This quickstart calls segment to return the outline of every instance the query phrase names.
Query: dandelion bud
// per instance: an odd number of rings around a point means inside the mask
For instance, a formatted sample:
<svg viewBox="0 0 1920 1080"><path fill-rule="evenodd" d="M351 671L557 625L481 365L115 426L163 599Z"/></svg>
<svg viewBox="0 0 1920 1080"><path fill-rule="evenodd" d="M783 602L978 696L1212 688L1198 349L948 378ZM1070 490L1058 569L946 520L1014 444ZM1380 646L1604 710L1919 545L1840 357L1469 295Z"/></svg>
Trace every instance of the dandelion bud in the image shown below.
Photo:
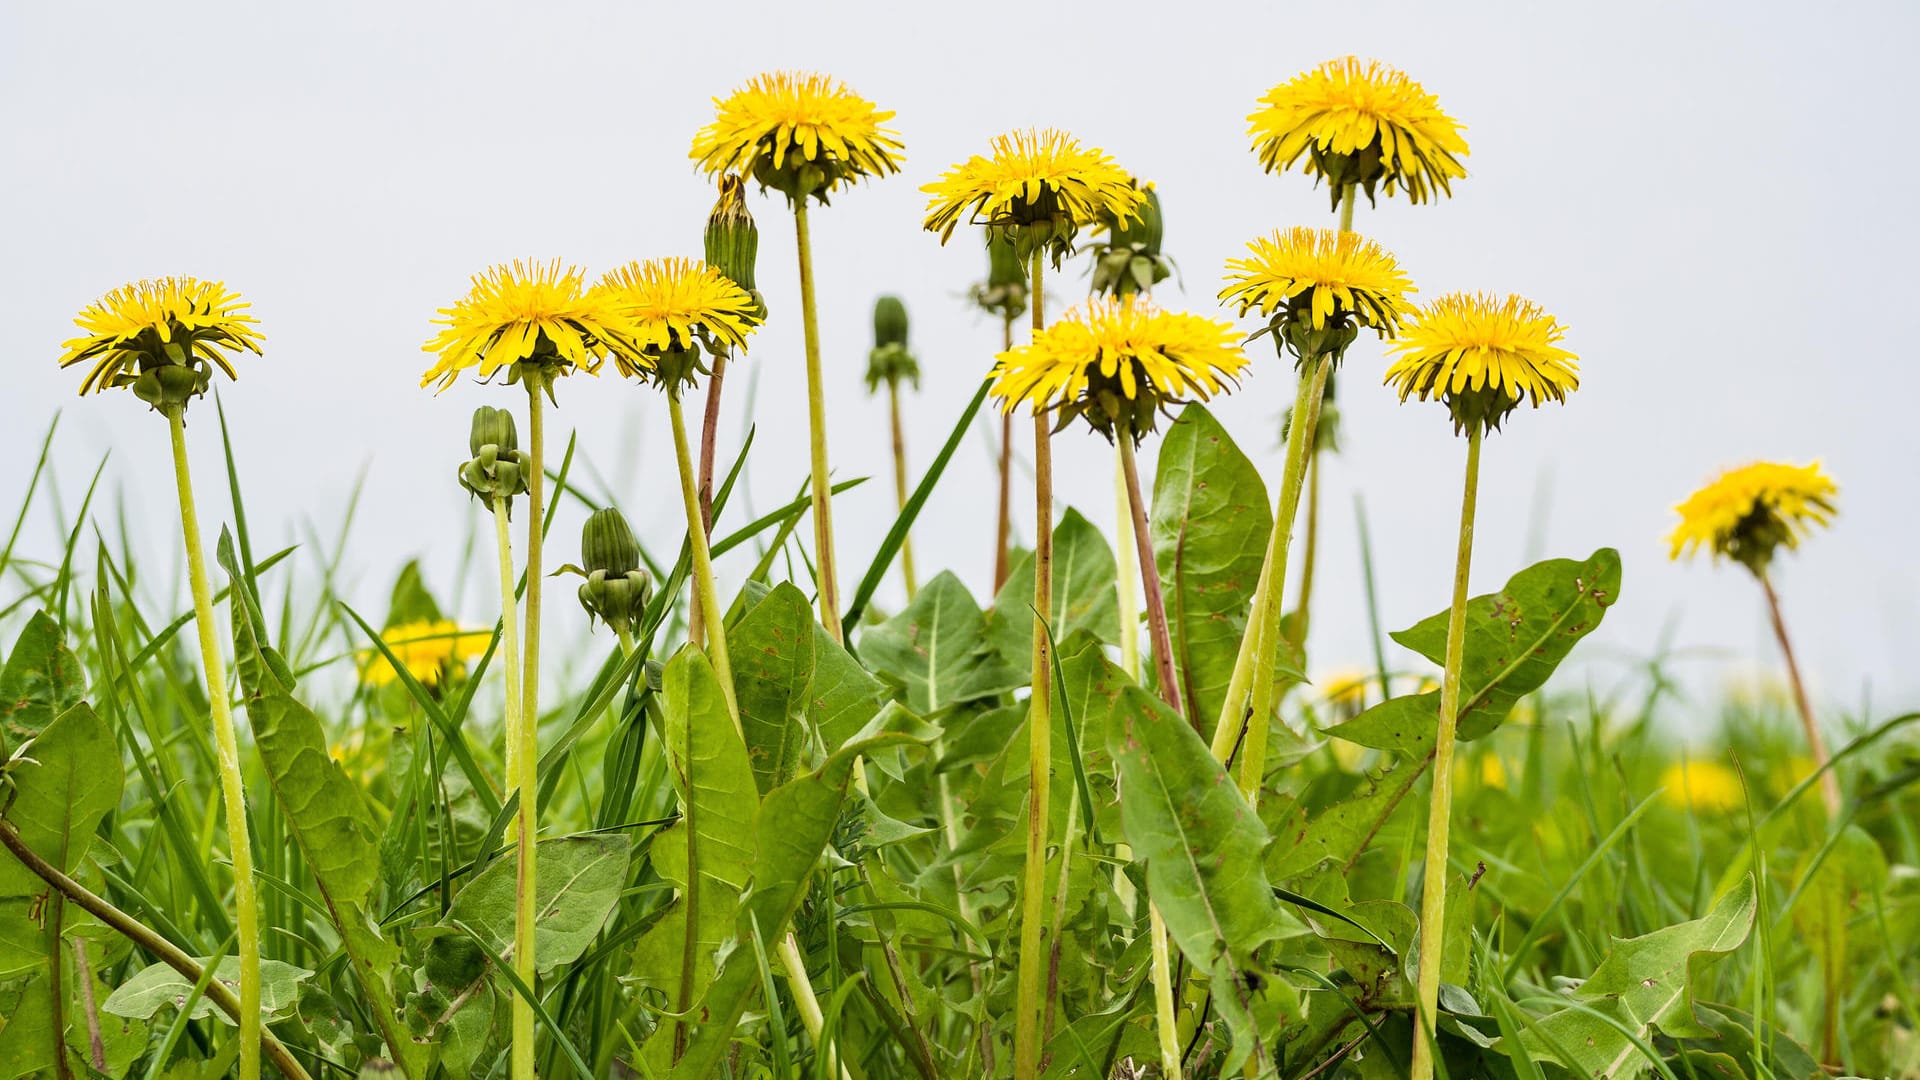
<svg viewBox="0 0 1920 1080"><path fill-rule="evenodd" d="M990 272L985 282L977 283L970 288L970 296L976 306L1009 321L1019 318L1026 311L1028 291L1026 269L1013 244L1000 230L990 228L985 230Z"/></svg>
<svg viewBox="0 0 1920 1080"><path fill-rule="evenodd" d="M578 598L591 617L603 620L617 632L622 632L639 622L651 594L651 576L641 567L639 546L624 516L616 508L604 508L591 515L583 528L581 552L584 567L562 567L564 571L579 573L588 580L579 587Z"/></svg>
<svg viewBox="0 0 1920 1080"><path fill-rule="evenodd" d="M1096 293L1121 297L1145 293L1171 275L1171 264L1161 253L1163 221L1159 199L1154 189L1148 185L1144 190L1144 200L1133 217L1103 213L1100 225L1109 238L1096 247L1091 289Z"/></svg>
<svg viewBox="0 0 1920 1080"><path fill-rule="evenodd" d="M902 379L918 386L919 372L917 361L908 347L908 317L903 302L893 296L883 296L876 301L874 316L875 346L870 354L866 380L869 391L873 392L883 384L895 387Z"/></svg>
<svg viewBox="0 0 1920 1080"><path fill-rule="evenodd" d="M720 181L720 195L709 217L704 235L705 261L741 288L756 297L755 270L759 237L756 224L745 203L743 179L736 175L727 175Z"/></svg>
<svg viewBox="0 0 1920 1080"><path fill-rule="evenodd" d="M892 345L907 345L909 322L907 312L902 301L897 296L887 295L879 298L876 302L873 315L876 349Z"/></svg>
<svg viewBox="0 0 1920 1080"><path fill-rule="evenodd" d="M476 497L490 501L496 497L509 499L528 490L527 457L517 446L517 434L512 414L507 410L482 405L473 413L469 444L473 457L459 468L459 482Z"/></svg>

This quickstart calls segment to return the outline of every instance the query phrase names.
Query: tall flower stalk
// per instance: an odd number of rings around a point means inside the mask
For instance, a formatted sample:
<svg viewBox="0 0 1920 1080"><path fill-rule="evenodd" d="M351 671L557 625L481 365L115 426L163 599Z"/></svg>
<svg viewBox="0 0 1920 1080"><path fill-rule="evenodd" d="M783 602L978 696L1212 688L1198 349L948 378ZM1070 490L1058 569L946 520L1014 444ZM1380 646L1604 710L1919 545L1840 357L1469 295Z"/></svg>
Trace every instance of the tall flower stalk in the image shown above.
<svg viewBox="0 0 1920 1080"><path fill-rule="evenodd" d="M794 216L807 375L812 514L815 534L818 601L822 624L835 642L843 641L833 539L825 403L809 215L810 203L824 204L836 189L869 177L881 177L898 171L902 146L896 133L883 126L895 114L881 110L835 80L822 75L781 72L758 75L725 99L715 99L716 119L696 135L689 155L708 173L750 175L764 187L786 194Z"/></svg>
<svg viewBox="0 0 1920 1080"><path fill-rule="evenodd" d="M1045 328L1044 263L1049 255L1056 264L1071 251L1078 230L1108 217L1125 221L1138 214L1143 198L1130 179L1102 150L1084 148L1070 136L1058 131L1021 130L995 137L989 155L973 155L921 189L930 196L924 226L947 242L963 219L997 232L1028 265L1033 334L1036 342ZM1037 400L1034 414L1035 522L1032 669L1027 721L1030 758L1028 817L1016 999L1014 1075L1019 1080L1037 1076L1045 1011L1042 995L1045 881L1051 753L1051 652L1048 621L1052 610L1052 483L1049 421ZM1015 398L1001 392L1006 383L995 389L1010 413Z"/></svg>
<svg viewBox="0 0 1920 1080"><path fill-rule="evenodd" d="M544 402L554 400L556 380L578 369L595 374L605 356L631 357L637 349L624 332L624 318L606 293L585 288L583 272L554 260L546 263L522 261L496 266L474 277L469 294L434 320L443 328L422 348L438 357L421 380L443 392L471 369L484 381L505 370L507 383L523 385L529 397L528 448L518 465L528 494L525 618L517 695L510 684L506 757L509 795L518 798L516 822L516 914L512 963L529 988L535 985L537 967L534 952L537 881L538 668L542 574ZM511 1066L514 1080L531 1080L534 1073L535 1027L532 1003L516 994L512 1008Z"/></svg>
<svg viewBox="0 0 1920 1080"><path fill-rule="evenodd" d="M1000 319L1002 327L1002 353L1014 347L1014 327L1027 308L1027 278L1025 266L1011 239L1004 231L989 229L985 231L989 266L988 278L971 286L970 297L976 306ZM996 522L994 538L993 586L997 593L1010 572L1012 446L1014 429L1012 412L1002 414L997 463L998 487Z"/></svg>
<svg viewBox="0 0 1920 1080"><path fill-rule="evenodd" d="M1771 573L1773 559L1782 547L1792 551L1814 528L1829 526L1836 515L1837 486L1817 461L1804 466L1762 461L1725 471L1674 508L1681 520L1670 535L1671 557L1677 559L1705 548L1715 559L1728 558L1747 568L1763 590L1771 629L1782 652L1794 701L1815 767L1821 769L1821 798L1830 819L1837 819L1843 801L1837 775L1827 766L1830 754L1814 715L1788 633Z"/></svg>
<svg viewBox="0 0 1920 1080"><path fill-rule="evenodd" d="M1565 331L1554 317L1524 298L1455 293L1444 296L1422 309L1390 349L1398 355L1386 372L1386 381L1396 386L1403 402L1412 394L1446 404L1457 432L1467 438L1466 463L1444 669L1432 767L1432 782L1419 926L1418 1011L1411 1072L1412 1080L1431 1080L1439 984L1442 971L1455 743L1460 718L1465 614L1483 438L1523 402L1562 401L1579 386L1576 357L1559 345Z"/></svg>
<svg viewBox="0 0 1920 1080"><path fill-rule="evenodd" d="M764 299L755 287L755 272L759 239L757 226L745 204L743 179L733 174L723 174L719 180L720 195L708 219L703 238L706 263L746 292L754 301L756 318L763 322L767 313ZM697 489L703 531L710 541L713 525L713 483L722 390L731 350L722 340L711 349L710 374L707 381L698 454ZM690 638L698 640L702 636L703 612L697 603L689 613Z"/></svg>
<svg viewBox="0 0 1920 1080"><path fill-rule="evenodd" d="M245 351L260 355L262 339L246 302L220 282L174 277L121 286L81 311L74 320L84 334L65 343L59 365L90 364L80 394L127 388L167 420L188 575L204 675L233 875L239 982L239 1063L242 1080L257 1080L261 1070L262 1041L259 912L238 740L194 497L185 436L185 412L191 401L207 392L215 366L229 378L237 377L227 354Z"/></svg>
<svg viewBox="0 0 1920 1080"><path fill-rule="evenodd" d="M878 299L873 313L875 344L870 353L866 381L870 394L885 386L888 398L896 500L897 508L904 513L908 499L908 479L904 430L901 412L901 383L907 382L917 389L919 381L919 366L909 347L909 320L903 301L889 294ZM917 591L911 534L902 537L900 553L902 572L907 597L910 601Z"/></svg>
<svg viewBox="0 0 1920 1080"><path fill-rule="evenodd" d="M1248 620L1221 714L1214 726L1212 748L1216 759L1226 763L1240 746L1240 788L1256 804L1264 775L1267 739L1275 700L1277 664L1282 644L1282 605L1291 532L1327 379L1363 327L1383 338L1393 337L1410 308L1406 298L1415 289L1390 252L1353 232L1294 227L1251 242L1248 257L1229 261L1227 283L1219 295L1243 316L1257 312L1268 324L1254 336L1270 335L1281 358L1293 357L1298 375L1283 470L1272 529Z"/></svg>

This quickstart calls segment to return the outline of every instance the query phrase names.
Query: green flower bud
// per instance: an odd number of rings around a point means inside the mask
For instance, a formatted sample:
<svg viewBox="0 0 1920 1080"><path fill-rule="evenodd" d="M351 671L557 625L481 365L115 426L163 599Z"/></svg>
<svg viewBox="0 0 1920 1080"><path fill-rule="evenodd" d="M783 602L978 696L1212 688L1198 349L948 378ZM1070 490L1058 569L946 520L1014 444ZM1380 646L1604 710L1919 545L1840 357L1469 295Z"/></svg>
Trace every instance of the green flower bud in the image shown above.
<svg viewBox="0 0 1920 1080"><path fill-rule="evenodd" d="M704 237L705 261L759 300L755 279L758 239L757 227L744 199L745 183L738 175L728 175L721 178L719 198L709 216Z"/></svg>
<svg viewBox="0 0 1920 1080"><path fill-rule="evenodd" d="M909 322L908 315L903 302L897 296L883 295L876 301L873 316L876 349L890 345L904 345L908 344Z"/></svg>
<svg viewBox="0 0 1920 1080"><path fill-rule="evenodd" d="M1172 274L1171 262L1162 255L1163 219L1158 194L1148 185L1138 218L1116 219L1109 216L1102 223L1108 239L1095 248L1091 290L1097 294L1119 297L1143 294Z"/></svg>
<svg viewBox="0 0 1920 1080"><path fill-rule="evenodd" d="M470 432L469 450L474 456L459 468L459 482L475 497L490 502L497 496L508 500L527 491L529 476L527 457L517 446L517 435L512 414L506 410L483 405L474 411Z"/></svg>
<svg viewBox="0 0 1920 1080"><path fill-rule="evenodd" d="M616 574L624 574L640 567L640 549L634 534L624 516L618 509L609 507L594 512L587 520L583 528L581 552L583 564L588 571L601 570Z"/></svg>
<svg viewBox="0 0 1920 1080"><path fill-rule="evenodd" d="M870 392L877 390L881 384L896 385L904 379L918 388L919 366L908 346L909 321L903 301L888 294L877 299L874 312L875 347L870 353L866 382Z"/></svg>
<svg viewBox="0 0 1920 1080"><path fill-rule="evenodd" d="M1016 319L1026 311L1028 289L1026 267L1010 239L997 229L985 229L990 272L986 281L973 286L969 292L975 305L1007 320Z"/></svg>
<svg viewBox="0 0 1920 1080"><path fill-rule="evenodd" d="M591 619L602 619L617 632L623 632L639 624L651 594L651 576L640 565L640 548L625 518L616 508L604 508L591 515L583 528L581 552L584 567L566 566L559 571L580 574L587 579L578 589L578 597Z"/></svg>

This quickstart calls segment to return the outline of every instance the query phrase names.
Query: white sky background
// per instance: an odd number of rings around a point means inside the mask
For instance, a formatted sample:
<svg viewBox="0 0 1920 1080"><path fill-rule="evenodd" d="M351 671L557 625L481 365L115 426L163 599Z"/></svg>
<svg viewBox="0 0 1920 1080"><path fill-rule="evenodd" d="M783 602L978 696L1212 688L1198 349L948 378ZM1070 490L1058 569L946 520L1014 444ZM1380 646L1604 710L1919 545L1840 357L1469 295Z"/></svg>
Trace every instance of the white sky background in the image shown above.
<svg viewBox="0 0 1920 1080"><path fill-rule="evenodd" d="M1560 316L1583 363L1583 387L1567 407L1520 411L1487 448L1473 587L1486 592L1526 563L1535 492L1551 492L1543 553L1576 557L1610 544L1625 557L1623 597L1587 649L1602 659L1646 656L1669 624L1698 686L1775 660L1757 589L1741 570L1667 562L1670 506L1720 467L1756 457L1823 460L1842 486L1840 523L1780 567L1787 612L1819 696L1883 714L1919 695L1920 575L1914 564L1917 373L1904 323L1916 287L1910 56L1916 10L1899 5L1722 5L1030 4L477 5L9 4L0 7L0 161L7 258L0 265L0 312L12 344L0 421L0 507L17 507L50 412L61 409L57 485L71 508L99 457L155 553L176 550L164 425L128 394L77 401L79 373L54 366L73 312L122 281L177 272L223 279L255 304L269 352L224 388L260 550L333 533L363 470L365 486L344 591L377 619L396 568L418 555L444 595L478 511L453 480L475 404L523 404L519 390L464 384L437 398L417 386L432 318L489 262L555 254L598 271L635 257L697 253L712 190L685 155L715 96L769 67L818 68L891 110L907 145L905 174L846 192L813 217L836 475L876 478L835 503L845 593L893 519L883 401L863 392L872 298L890 290L907 300L925 384L908 406L911 459L931 459L998 345L999 326L960 300L985 258L964 231L946 248L920 229L923 184L1009 127L1059 125L1158 184L1186 291L1163 287L1160 302L1212 312L1222 261L1274 226L1332 223L1325 192L1300 175L1265 176L1247 147L1244 118L1266 88L1326 58L1357 52L1404 68L1468 126L1470 176L1437 205L1362 204L1356 226L1396 252L1427 298L1459 287L1523 292ZM1366 494L1386 628L1404 627L1447 603L1463 448L1438 405L1396 404L1370 337L1350 352L1340 385L1347 448L1328 471L1314 667L1370 662L1351 499ZM722 458L737 444L749 370L760 380L751 503L762 512L797 490L806 470L804 380L791 217L773 195L752 201L763 232L759 279L774 316L729 384ZM649 545L666 554L682 527L663 400L608 372L562 385L557 444L571 426ZM914 536L923 573L950 567L986 596L995 487L984 434L970 437ZM1254 375L1217 411L1275 484L1291 378L1261 341ZM1055 440L1059 498L1111 528L1111 450L1099 437L1074 431ZM227 515L212 401L189 415L208 535ZM558 640L576 641L585 621L564 585L551 589ZM572 559L582 510L565 506L550 562ZM36 558L58 554L45 513L22 542ZM461 615L490 618L478 566ZM1083 258L1053 296L1085 294ZM736 582L750 554L722 564Z"/></svg>

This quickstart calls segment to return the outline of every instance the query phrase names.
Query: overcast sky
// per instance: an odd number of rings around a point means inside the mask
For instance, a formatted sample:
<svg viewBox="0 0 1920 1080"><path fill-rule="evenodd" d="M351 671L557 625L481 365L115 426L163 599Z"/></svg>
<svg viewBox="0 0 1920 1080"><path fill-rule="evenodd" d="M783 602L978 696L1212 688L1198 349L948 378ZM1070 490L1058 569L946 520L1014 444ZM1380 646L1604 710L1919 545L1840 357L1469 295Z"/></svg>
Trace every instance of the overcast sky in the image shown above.
<svg viewBox="0 0 1920 1080"><path fill-rule="evenodd" d="M438 397L418 388L432 316L490 262L557 255L597 271L637 257L696 253L712 190L686 157L717 96L764 68L818 68L898 114L906 172L848 192L813 218L836 474L877 478L835 504L848 592L892 518L884 407L862 388L873 297L895 291L908 303L925 386L908 406L912 459L931 459L998 346L999 327L961 301L984 261L971 236L945 247L920 229L923 184L1013 126L1062 126L1158 185L1185 288L1162 287L1162 304L1212 312L1223 261L1274 226L1332 223L1325 194L1300 175L1265 176L1247 146L1244 119L1263 90L1324 59L1356 52L1406 69L1468 128L1470 176L1439 204L1361 206L1356 227L1394 250L1427 298L1458 288L1522 292L1561 317L1582 363L1583 386L1566 407L1520 412L1487 448L1473 588L1485 592L1525 564L1540 494L1544 554L1578 556L1610 544L1625 557L1624 590L1590 652L1621 663L1650 654L1667 626L1698 686L1777 664L1755 586L1740 570L1667 562L1671 506L1719 468L1758 457L1824 461L1841 486L1840 522L1780 567L1780 587L1816 692L1830 707L1871 699L1878 714L1920 698L1916 396L1920 388L1907 322L1916 272L1911 6L1747 4L1464 5L1294 4L203 4L0 4L0 205L9 257L0 266L0 313L13 343L0 426L0 505L17 505L48 417L60 409L59 490L74 505L98 457L155 551L175 544L164 425L129 395L77 401L80 374L54 365L76 310L125 280L176 273L223 279L253 302L268 344L224 390L260 546L332 534L363 474L362 509L346 562L345 592L377 616L396 567L417 555L445 593L477 511L453 480L473 406L521 402L518 390L464 384ZM1340 382L1347 448L1329 471L1314 667L1368 662L1353 496L1367 499L1386 626L1404 627L1447 603L1463 448L1437 405L1399 405L1379 382L1379 345L1354 347ZM762 512L799 488L805 469L804 383L791 220L778 196L754 198L763 234L759 279L774 315L729 389L724 447L736 446L750 379L759 401L750 498ZM663 401L610 375L563 384L557 417L649 542L664 549L681 528ZM993 472L984 433L975 433L915 533L922 568L951 568L984 593L991 568ZM1261 342L1253 375L1218 412L1274 483L1291 377ZM1059 499L1111 527L1111 449L1077 431L1055 440ZM208 532L226 515L211 402L189 416ZM581 510L570 504L557 527L556 562L572 555ZM489 618L478 574L461 614ZM55 549L45 520L26 539L37 557ZM1085 295L1083 259L1055 294ZM570 602L555 621L564 636L585 626Z"/></svg>

